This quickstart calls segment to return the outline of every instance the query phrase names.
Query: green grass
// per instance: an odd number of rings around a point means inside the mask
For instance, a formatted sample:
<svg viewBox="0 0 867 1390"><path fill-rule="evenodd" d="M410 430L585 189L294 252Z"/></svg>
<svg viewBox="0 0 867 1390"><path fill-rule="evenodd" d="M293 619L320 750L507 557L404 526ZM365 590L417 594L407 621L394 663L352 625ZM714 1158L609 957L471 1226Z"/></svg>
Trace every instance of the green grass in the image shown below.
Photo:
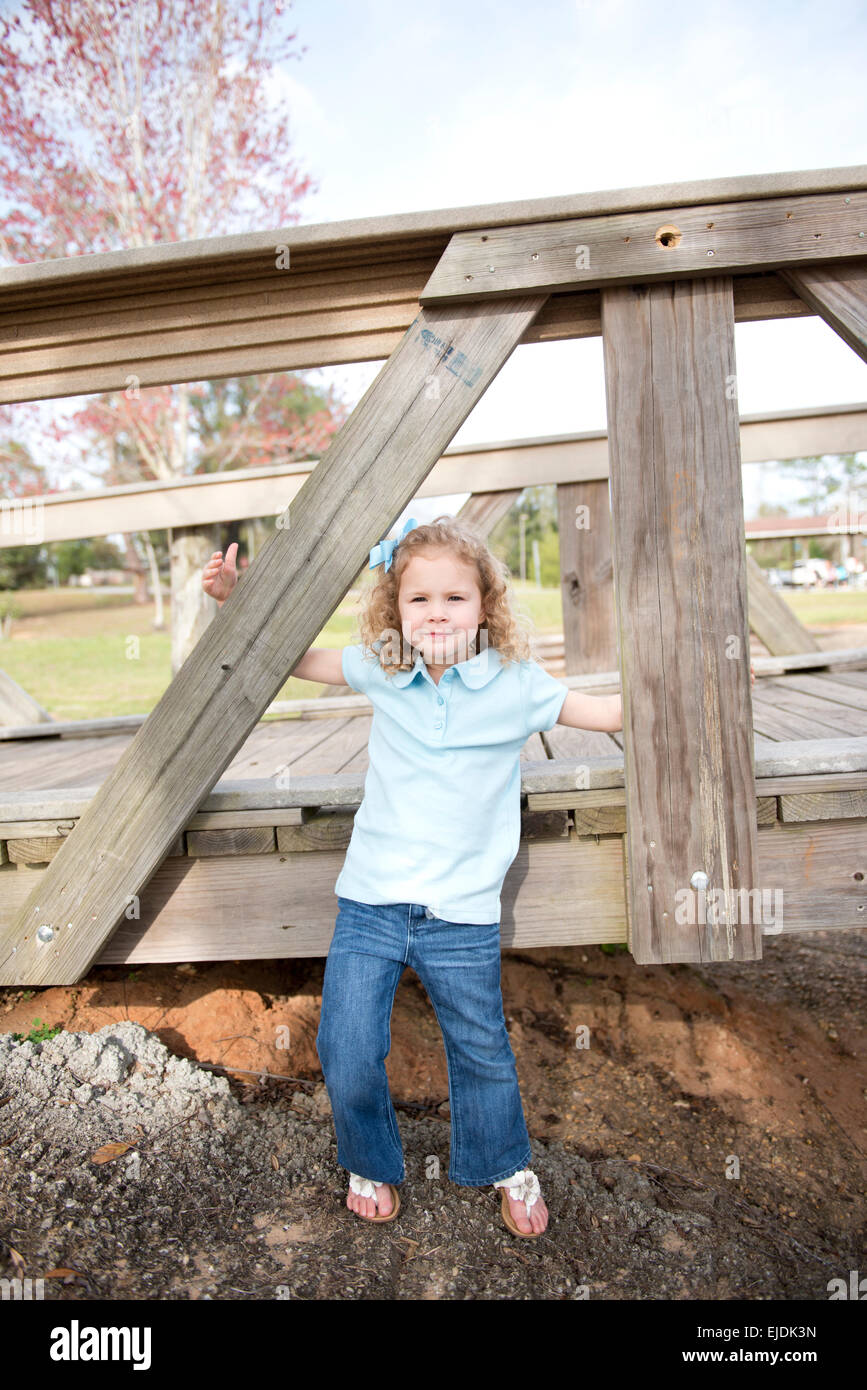
<svg viewBox="0 0 867 1390"><path fill-rule="evenodd" d="M827 590L815 592L786 589L779 591L803 625L809 627L816 626L821 627L839 624L855 624L867 622L867 589L851 590Z"/></svg>
<svg viewBox="0 0 867 1390"><path fill-rule="evenodd" d="M34 1043L50 1040L63 1030L63 1026L59 1024L52 1026L43 1023L39 1018L35 1018L28 1036L18 1033L12 1033L10 1037L19 1042L26 1040Z"/></svg>
<svg viewBox="0 0 867 1390"><path fill-rule="evenodd" d="M169 631L153 631L153 605L135 606L129 595L51 589L43 591L18 591L14 596L24 615L13 623L11 638L0 642L0 666L57 719L81 719L150 712L164 693L171 680ZM785 590L783 596L807 627L867 622L867 590L808 593ZM512 581L517 602L540 634L563 631L560 587L539 589L531 582ZM357 597L351 593L315 640L315 647L343 647L357 630ZM317 696L324 686L289 676L277 696L281 700ZM138 655L133 655L132 637L138 638ZM165 620L169 623L169 602L165 601Z"/></svg>

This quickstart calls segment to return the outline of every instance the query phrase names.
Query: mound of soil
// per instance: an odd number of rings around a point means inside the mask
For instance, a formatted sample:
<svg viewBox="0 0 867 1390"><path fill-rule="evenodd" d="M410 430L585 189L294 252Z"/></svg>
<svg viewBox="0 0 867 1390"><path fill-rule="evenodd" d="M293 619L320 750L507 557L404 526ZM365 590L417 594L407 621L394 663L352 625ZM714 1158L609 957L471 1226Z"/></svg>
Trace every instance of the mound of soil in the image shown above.
<svg viewBox="0 0 867 1390"><path fill-rule="evenodd" d="M503 996L549 1228L536 1242L506 1232L494 1190L457 1187L448 1180L449 1122L446 1060L435 1015L417 975L406 970L395 998L388 1072L407 1159L397 1221L375 1227L350 1212L315 1044L324 959L96 968L74 987L0 992L0 1272L45 1280L45 1299L648 1299L828 1299L828 1282L864 1265L865 1109L866 929L765 938L761 963L638 967L624 949L576 947L503 952ZM23 1040L38 1020L63 1031L43 1042Z"/></svg>

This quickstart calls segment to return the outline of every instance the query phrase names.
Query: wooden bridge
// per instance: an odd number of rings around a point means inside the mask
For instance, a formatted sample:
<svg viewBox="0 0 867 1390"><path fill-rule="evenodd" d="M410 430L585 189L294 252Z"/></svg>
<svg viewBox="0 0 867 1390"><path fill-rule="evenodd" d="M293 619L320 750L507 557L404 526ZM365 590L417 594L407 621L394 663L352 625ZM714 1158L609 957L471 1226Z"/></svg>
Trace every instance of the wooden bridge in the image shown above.
<svg viewBox="0 0 867 1390"><path fill-rule="evenodd" d="M608 476L558 483L568 685L598 693L622 686L624 730L614 737L558 727L527 742L522 757L523 836L503 890L503 945L626 941L637 962L760 959L764 933L863 926L867 773L867 650L819 652L745 556L734 321L815 312L867 357L867 169L860 167L679 185L303 228L14 267L0 272L0 400L20 400L120 388L132 372L142 386L392 355L329 449L287 501L276 532L195 644L159 704L137 729L72 729L34 716L26 730L6 719L0 816L0 983L74 983L95 962L325 954L334 925L334 885L363 788L370 705L356 694L303 702L288 720L259 720L360 572L372 547L418 493L479 398L518 344L602 333L608 405ZM464 512L483 528L502 514L510 488L477 486ZM757 689L750 694L750 624L773 655L756 659ZM286 240L291 270L274 258Z"/></svg>

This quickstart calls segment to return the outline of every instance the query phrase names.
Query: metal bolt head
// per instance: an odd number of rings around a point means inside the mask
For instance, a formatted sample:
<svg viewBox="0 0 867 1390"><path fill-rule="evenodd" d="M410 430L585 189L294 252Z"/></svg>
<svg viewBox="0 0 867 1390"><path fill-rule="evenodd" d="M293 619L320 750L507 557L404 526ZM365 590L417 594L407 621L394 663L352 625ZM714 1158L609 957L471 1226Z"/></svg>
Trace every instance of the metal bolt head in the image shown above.
<svg viewBox="0 0 867 1390"><path fill-rule="evenodd" d="M691 877L690 882L694 889L701 891L707 888L708 882L708 875L702 871L696 871Z"/></svg>
<svg viewBox="0 0 867 1390"><path fill-rule="evenodd" d="M41 924L37 930L36 934L38 941L45 943L50 942L54 937L54 932L52 927L47 924Z"/></svg>

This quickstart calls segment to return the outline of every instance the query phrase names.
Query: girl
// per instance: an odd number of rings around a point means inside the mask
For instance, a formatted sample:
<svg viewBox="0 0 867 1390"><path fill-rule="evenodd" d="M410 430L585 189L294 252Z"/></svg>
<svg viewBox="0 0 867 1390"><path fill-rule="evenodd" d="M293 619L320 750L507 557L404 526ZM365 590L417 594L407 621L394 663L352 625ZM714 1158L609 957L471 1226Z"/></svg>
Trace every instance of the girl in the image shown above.
<svg viewBox="0 0 867 1390"><path fill-rule="evenodd" d="M368 695L374 708L364 793L335 890L339 910L325 968L317 1048L333 1113L340 1165L350 1171L349 1209L372 1221L391 1221L400 1209L396 1185L405 1179L403 1152L385 1068L395 990L407 964L425 985L442 1031L447 1058L451 1120L450 1179L459 1185L500 1187L502 1219L513 1234L534 1238L546 1230L548 1215L535 1173L501 996L500 891L520 838L520 752L529 736L558 724L611 732L621 728L621 696L593 697L569 690L530 658L530 643L513 610L508 570L471 529L447 514L424 526L408 520L397 540L384 540L370 551L370 569L382 567L361 608L360 644L338 649L311 648L291 672L301 679L349 686ZM204 570L203 587L222 605L236 583L234 542L225 558L216 551Z"/></svg>

